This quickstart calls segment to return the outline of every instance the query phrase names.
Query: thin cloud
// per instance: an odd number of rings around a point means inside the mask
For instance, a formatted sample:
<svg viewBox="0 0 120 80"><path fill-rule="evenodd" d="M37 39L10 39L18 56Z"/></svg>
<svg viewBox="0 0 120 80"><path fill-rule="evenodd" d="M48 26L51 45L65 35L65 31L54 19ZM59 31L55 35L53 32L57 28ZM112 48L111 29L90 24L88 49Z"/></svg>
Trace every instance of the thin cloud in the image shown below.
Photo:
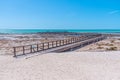
<svg viewBox="0 0 120 80"><path fill-rule="evenodd" d="M120 12L119 10L115 10L108 13L111 14L115 14L119 12Z"/></svg>

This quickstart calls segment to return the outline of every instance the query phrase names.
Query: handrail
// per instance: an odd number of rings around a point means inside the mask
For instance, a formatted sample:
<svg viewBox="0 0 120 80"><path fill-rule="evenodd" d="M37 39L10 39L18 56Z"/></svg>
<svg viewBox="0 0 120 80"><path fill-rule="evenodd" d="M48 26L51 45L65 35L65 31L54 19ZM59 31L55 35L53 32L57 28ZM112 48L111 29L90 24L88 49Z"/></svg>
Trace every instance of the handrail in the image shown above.
<svg viewBox="0 0 120 80"><path fill-rule="evenodd" d="M80 37L82 36L78 37L73 37L68 39L58 40L47 42L36 44L22 46L18 46L14 47L13 48L14 57L17 57L19 54L16 53L20 53L20 55L23 54L23 55L27 54L26 51L26 50L29 52L27 53L32 53L46 50L53 48L54 48L66 45L78 42L89 39L97 37L101 37L102 39L103 36L98 35L96 36L89 36L85 37L87 36L82 37L84 36ZM27 49L26 48L27 46Z"/></svg>

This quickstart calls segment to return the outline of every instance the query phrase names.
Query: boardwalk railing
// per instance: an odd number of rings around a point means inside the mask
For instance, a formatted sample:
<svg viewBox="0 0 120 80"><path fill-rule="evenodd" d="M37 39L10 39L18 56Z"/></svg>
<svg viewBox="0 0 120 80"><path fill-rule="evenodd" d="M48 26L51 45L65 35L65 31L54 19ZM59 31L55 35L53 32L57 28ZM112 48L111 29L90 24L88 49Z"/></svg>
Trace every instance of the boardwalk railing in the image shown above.
<svg viewBox="0 0 120 80"><path fill-rule="evenodd" d="M97 37L89 39L82 41L81 41L77 43L66 46L56 50L53 52L61 52L72 51L85 46L90 44L95 43L102 40L106 39L108 37L102 36L98 37Z"/></svg>
<svg viewBox="0 0 120 80"><path fill-rule="evenodd" d="M48 42L37 44L29 45L21 46L13 47L14 58L15 57L22 55L33 53L47 50L49 49L58 47L63 46L70 44L76 43L82 41L94 38L98 37L103 38L105 38L103 36L99 35L95 35L91 36L85 36L75 37L67 39L54 41Z"/></svg>

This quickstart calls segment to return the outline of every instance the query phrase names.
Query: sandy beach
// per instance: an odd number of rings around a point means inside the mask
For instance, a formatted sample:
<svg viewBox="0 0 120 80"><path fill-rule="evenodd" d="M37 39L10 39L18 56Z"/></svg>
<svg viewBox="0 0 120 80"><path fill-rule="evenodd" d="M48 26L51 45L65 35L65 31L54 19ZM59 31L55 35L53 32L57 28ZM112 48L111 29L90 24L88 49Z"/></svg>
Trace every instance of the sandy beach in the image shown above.
<svg viewBox="0 0 120 80"><path fill-rule="evenodd" d="M27 59L20 58L18 59L13 58L10 56L0 56L0 80L120 80L120 65L119 61L120 57L120 53L119 51L117 52L78 52L60 53L50 53L32 57Z"/></svg>
<svg viewBox="0 0 120 80"><path fill-rule="evenodd" d="M0 51L0 80L120 80L120 62L119 64L120 56L120 38L108 38L104 40L89 45L78 49L74 51L71 51L59 53L51 53L41 54L39 51L39 55L34 55L30 57L23 57L13 58L13 53L11 49L10 48L14 46L20 45L24 45L31 44L40 43L43 41L48 41L58 39L58 40L61 39L67 38L72 36L68 35L59 35L61 36L55 35L49 35L50 37L46 34L47 35L45 38L45 33L41 38L41 35L36 34L34 35L8 35L5 37L9 37L8 40L2 38L0 41L0 46L1 44ZM1 49L5 48L4 49L4 50ZM47 36L47 40L46 38Z"/></svg>

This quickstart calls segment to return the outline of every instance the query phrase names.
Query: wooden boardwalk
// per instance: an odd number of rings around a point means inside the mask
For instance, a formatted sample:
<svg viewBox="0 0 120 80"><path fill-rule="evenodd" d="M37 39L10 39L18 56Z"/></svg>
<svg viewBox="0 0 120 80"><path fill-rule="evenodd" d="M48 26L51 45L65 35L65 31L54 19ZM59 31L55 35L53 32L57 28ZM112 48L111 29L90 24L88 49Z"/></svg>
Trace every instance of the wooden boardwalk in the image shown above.
<svg viewBox="0 0 120 80"><path fill-rule="evenodd" d="M14 53L14 57L20 56L23 55L27 55L28 54L40 52L41 53L56 52L62 52L68 50L72 48L78 47L78 46L82 47L86 45L88 45L92 43L94 43L101 40L105 39L107 37L100 35L93 35L89 36L83 36L75 37L67 39L54 41L44 43L29 45L21 46L13 47L14 52L12 53Z"/></svg>

